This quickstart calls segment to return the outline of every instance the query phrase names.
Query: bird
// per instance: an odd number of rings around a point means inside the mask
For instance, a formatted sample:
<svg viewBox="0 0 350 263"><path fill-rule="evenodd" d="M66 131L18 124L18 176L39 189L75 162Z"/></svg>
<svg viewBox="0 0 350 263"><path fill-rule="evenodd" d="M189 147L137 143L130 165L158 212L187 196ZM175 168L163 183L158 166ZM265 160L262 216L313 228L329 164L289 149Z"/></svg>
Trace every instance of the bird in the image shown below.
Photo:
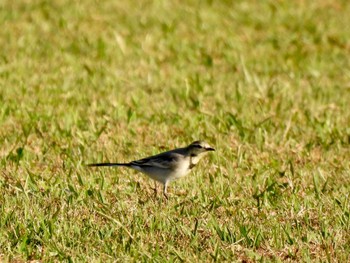
<svg viewBox="0 0 350 263"><path fill-rule="evenodd" d="M116 167L128 167L147 175L147 176L163 185L163 194L166 199L168 199L167 188L170 182L186 176L197 164L202 157L207 153L216 150L204 141L197 140L193 142L186 147L178 148L168 151L160 153L156 155L133 161L125 163L93 163L86 165L90 167L99 167L103 166Z"/></svg>

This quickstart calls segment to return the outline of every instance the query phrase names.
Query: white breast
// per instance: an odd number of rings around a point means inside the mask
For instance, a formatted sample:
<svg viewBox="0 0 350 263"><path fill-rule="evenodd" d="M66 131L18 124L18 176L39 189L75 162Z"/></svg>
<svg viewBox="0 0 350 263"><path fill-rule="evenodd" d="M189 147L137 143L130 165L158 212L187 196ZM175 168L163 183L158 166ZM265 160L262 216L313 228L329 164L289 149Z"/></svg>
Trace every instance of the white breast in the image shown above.
<svg viewBox="0 0 350 263"><path fill-rule="evenodd" d="M177 168L173 173L171 177L171 180L174 180L182 177L186 175L190 172L189 166L190 164L190 160L188 159L189 160L185 160L179 163L180 164Z"/></svg>

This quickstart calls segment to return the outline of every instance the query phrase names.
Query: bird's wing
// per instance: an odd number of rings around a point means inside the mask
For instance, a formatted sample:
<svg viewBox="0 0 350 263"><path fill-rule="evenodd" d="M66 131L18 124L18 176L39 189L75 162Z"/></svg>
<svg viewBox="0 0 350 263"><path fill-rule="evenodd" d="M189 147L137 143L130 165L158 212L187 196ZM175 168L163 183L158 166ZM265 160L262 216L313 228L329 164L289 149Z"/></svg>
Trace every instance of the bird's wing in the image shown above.
<svg viewBox="0 0 350 263"><path fill-rule="evenodd" d="M156 167L166 169L173 168L180 160L184 158L184 156L178 153L174 152L166 152L157 155L145 158L139 160L133 161L129 164L142 167L148 166L149 167Z"/></svg>

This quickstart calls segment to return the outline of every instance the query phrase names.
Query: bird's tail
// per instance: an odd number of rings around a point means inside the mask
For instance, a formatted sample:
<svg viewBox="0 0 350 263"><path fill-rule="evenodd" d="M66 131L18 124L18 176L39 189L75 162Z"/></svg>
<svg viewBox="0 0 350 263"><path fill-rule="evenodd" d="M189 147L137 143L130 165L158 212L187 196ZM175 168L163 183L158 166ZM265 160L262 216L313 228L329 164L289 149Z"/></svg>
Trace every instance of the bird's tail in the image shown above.
<svg viewBox="0 0 350 263"><path fill-rule="evenodd" d="M123 166L127 167L131 165L128 163L93 163L91 164L87 164L87 166L92 167L108 166L110 167L117 166Z"/></svg>

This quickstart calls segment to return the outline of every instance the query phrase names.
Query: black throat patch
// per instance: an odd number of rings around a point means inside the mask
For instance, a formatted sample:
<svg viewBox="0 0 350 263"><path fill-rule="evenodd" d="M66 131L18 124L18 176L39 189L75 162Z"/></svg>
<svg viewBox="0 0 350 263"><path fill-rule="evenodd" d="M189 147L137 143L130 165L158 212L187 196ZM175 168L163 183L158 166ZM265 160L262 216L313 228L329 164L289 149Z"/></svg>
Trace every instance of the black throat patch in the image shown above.
<svg viewBox="0 0 350 263"><path fill-rule="evenodd" d="M192 162L192 157L196 156L195 155L191 155L190 157L189 164L189 169L191 169L197 165L193 163Z"/></svg>

